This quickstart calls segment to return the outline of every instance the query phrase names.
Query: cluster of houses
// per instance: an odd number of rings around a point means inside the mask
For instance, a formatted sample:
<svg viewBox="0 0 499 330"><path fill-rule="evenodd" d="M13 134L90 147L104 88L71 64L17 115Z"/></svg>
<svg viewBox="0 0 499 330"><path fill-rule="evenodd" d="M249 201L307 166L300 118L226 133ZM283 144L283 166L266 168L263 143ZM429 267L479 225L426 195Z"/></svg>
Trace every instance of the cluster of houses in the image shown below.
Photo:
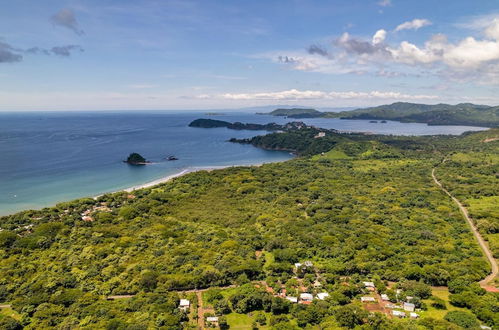
<svg viewBox="0 0 499 330"><path fill-rule="evenodd" d="M318 293L315 297L310 293L302 293L297 297L289 296L287 296L284 298L292 303L309 304L315 299L321 300L325 300L330 295L326 292L320 292L322 293Z"/></svg>
<svg viewBox="0 0 499 330"><path fill-rule="evenodd" d="M107 207L107 204L105 203L101 203L100 206L95 206L91 208L86 210L79 215L81 215L81 219L86 222L91 222L94 220L91 214L97 211L104 212L111 212L111 209Z"/></svg>
<svg viewBox="0 0 499 330"><path fill-rule="evenodd" d="M381 300L386 303L383 305L387 308L392 309L391 314L395 317L404 318L407 316L406 312L409 312L409 316L414 319L419 318L419 314L415 313L416 308L415 304L410 302L413 300L413 297L409 296L406 297L406 301L399 305L388 303L390 300L387 294L381 294ZM364 287L369 291L374 292L376 291L375 283L366 281L367 282L363 282ZM366 303L376 303L376 298L372 296L361 296L361 302ZM401 293L401 290L396 290L397 296ZM403 309L403 311L396 310L398 309Z"/></svg>

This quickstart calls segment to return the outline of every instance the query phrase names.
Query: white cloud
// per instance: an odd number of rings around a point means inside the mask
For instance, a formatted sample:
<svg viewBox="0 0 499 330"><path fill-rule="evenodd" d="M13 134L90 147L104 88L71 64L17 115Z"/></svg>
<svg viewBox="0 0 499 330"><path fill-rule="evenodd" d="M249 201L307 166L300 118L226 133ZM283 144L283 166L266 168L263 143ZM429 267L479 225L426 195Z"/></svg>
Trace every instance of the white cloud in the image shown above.
<svg viewBox="0 0 499 330"><path fill-rule="evenodd" d="M385 41L387 32L383 29L379 29L374 35L372 39L372 42L374 45L382 43Z"/></svg>
<svg viewBox="0 0 499 330"><path fill-rule="evenodd" d="M499 41L499 18L494 18L491 24L487 27L485 31L485 35L488 37L496 40Z"/></svg>
<svg viewBox="0 0 499 330"><path fill-rule="evenodd" d="M244 93L228 93L216 95L209 95L205 94L197 96L197 98L204 99L208 99L212 98L219 99L244 101L255 100L287 101L300 100L371 100L375 99L382 100L430 100L438 98L436 95L413 95L390 91L377 91L363 92L349 91L343 92L333 91L329 92L309 90L302 91L294 89L284 91L274 92Z"/></svg>
<svg viewBox="0 0 499 330"><path fill-rule="evenodd" d="M386 7L391 5L391 3L392 5L391 0L380 0L378 3L379 6Z"/></svg>
<svg viewBox="0 0 499 330"><path fill-rule="evenodd" d="M401 24L396 27L395 31L408 30L417 30L425 26L431 25L432 24L430 20L424 19L413 19L412 21L408 21Z"/></svg>

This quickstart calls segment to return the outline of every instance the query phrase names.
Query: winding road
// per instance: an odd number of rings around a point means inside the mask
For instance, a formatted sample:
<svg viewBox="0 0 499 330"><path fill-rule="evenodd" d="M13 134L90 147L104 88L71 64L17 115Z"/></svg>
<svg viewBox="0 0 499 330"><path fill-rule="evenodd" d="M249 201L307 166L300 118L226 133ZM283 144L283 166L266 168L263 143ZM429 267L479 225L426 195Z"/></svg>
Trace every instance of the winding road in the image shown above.
<svg viewBox="0 0 499 330"><path fill-rule="evenodd" d="M435 168L433 168L431 174L434 181L438 186L444 192L456 203L464 217L468 223L483 252L487 258L491 266L491 272L486 278L479 282L480 286L488 291L495 292L499 292L499 289L493 286L488 285L488 283L494 280L499 273L499 269L496 261L494 257L487 244L478 231L472 220L469 215L467 210L459 200L455 197L447 190L443 186L438 180L435 175Z"/></svg>

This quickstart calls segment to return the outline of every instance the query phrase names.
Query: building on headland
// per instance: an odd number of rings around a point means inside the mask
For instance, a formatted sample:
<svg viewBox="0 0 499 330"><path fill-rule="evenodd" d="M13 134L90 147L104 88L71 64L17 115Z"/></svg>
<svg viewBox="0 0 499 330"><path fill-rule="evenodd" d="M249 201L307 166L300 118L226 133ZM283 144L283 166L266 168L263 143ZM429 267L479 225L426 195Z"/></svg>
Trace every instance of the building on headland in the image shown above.
<svg viewBox="0 0 499 330"><path fill-rule="evenodd" d="M324 132L319 132L318 134L313 137L316 138L321 138L326 136L326 133Z"/></svg>

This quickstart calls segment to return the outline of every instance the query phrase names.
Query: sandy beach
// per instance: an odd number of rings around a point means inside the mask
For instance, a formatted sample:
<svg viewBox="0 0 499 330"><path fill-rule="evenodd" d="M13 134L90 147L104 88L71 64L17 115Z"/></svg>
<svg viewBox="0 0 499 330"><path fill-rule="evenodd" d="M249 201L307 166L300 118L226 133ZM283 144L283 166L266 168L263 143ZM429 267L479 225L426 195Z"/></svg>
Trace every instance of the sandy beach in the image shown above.
<svg viewBox="0 0 499 330"><path fill-rule="evenodd" d="M209 171L226 168L238 166L239 165L229 165L225 166L218 166L196 167L190 167L179 172L162 178L139 185L133 186L129 188L123 190L123 191L130 192L140 189L147 188L163 183L167 182L175 178L180 177L189 173L200 171ZM251 165L254 166L260 166L258 165Z"/></svg>

